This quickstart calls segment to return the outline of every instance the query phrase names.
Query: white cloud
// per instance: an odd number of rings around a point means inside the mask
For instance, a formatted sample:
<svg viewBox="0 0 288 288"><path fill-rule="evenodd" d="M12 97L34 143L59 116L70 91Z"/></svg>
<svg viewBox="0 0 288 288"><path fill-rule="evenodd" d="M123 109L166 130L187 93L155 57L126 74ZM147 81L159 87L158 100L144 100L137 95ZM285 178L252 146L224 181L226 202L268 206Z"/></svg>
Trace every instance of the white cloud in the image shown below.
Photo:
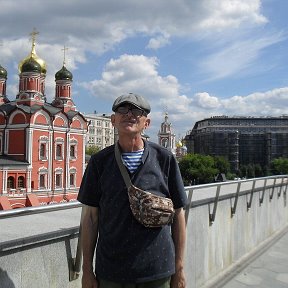
<svg viewBox="0 0 288 288"><path fill-rule="evenodd" d="M43 2L23 0L2 0L0 15L3 24L0 30L1 39L13 39L13 37L25 37L34 26L41 32L42 41L53 44L64 42L71 47L78 47L98 53L102 53L110 49L121 41L138 33L142 33L152 37L147 46L155 49L169 43L167 35L174 37L187 37L208 31L212 34L216 31L227 30L244 25L257 25L265 23L266 19L261 13L260 0L179 0L171 1L157 0L136 1L122 0L110 0L104 1L86 0L81 2L74 0L68 3L52 0Z"/></svg>
<svg viewBox="0 0 288 288"><path fill-rule="evenodd" d="M209 74L209 80L214 80L224 78L233 75L246 73L247 74L251 73L251 70L254 70L253 64L260 56L262 51L266 48L285 40L286 38L281 32L276 34L259 37L247 38L244 40L237 40L230 43L225 43L223 46L216 48L216 52L214 52L208 56L205 60L201 61L201 65L200 69L205 73ZM259 66L256 68L259 69Z"/></svg>
<svg viewBox="0 0 288 288"><path fill-rule="evenodd" d="M156 57L147 57L143 55L129 55L125 54L117 59L111 59L106 65L100 80L96 80L79 84L89 90L96 98L109 99L113 99L122 93L133 92L141 94L144 90L149 100L155 100L156 103L162 99L168 99L178 95L179 85L178 81L174 76L170 75L163 77L159 75L157 69L159 62Z"/></svg>
<svg viewBox="0 0 288 288"><path fill-rule="evenodd" d="M155 50L165 46L170 43L169 36L167 35L160 35L158 36L150 39L148 45L145 47L151 49L155 49Z"/></svg>

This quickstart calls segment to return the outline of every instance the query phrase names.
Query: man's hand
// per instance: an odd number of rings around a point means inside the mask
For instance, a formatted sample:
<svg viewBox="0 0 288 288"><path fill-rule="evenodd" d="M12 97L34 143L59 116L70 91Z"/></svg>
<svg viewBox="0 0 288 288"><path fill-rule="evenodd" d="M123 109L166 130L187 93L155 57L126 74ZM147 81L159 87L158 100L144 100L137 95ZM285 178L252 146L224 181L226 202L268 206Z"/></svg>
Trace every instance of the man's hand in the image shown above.
<svg viewBox="0 0 288 288"><path fill-rule="evenodd" d="M171 282L170 287L173 288L185 288L186 286L185 276L184 271L184 255L185 251L186 233L186 226L184 212L183 208L182 208L175 210L175 214L172 226L172 237L174 242L175 250L175 273L171 278Z"/></svg>
<svg viewBox="0 0 288 288"><path fill-rule="evenodd" d="M82 278L82 288L97 288L99 287L98 282L96 279L95 274L93 272L85 273L84 271Z"/></svg>
<svg viewBox="0 0 288 288"><path fill-rule="evenodd" d="M185 270L181 269L179 270L173 275L172 275L170 284L170 288L185 288L186 286L186 282L185 278L184 271Z"/></svg>

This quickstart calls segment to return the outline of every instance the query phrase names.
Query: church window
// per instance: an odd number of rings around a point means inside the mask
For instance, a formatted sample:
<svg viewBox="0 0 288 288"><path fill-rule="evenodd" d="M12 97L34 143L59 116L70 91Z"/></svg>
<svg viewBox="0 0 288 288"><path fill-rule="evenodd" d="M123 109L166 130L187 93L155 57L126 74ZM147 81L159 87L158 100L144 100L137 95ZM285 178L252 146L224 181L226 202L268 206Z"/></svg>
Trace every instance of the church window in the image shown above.
<svg viewBox="0 0 288 288"><path fill-rule="evenodd" d="M76 156L76 154L75 151L76 153L75 149L75 145L71 145L70 148L70 156L71 158L75 158Z"/></svg>
<svg viewBox="0 0 288 288"><path fill-rule="evenodd" d="M45 174L41 174L39 180L39 184L40 188L46 188L45 185L46 187L45 182Z"/></svg>
<svg viewBox="0 0 288 288"><path fill-rule="evenodd" d="M55 185L56 187L54 188L61 188L62 183L61 178L61 174L56 174L55 179Z"/></svg>
<svg viewBox="0 0 288 288"><path fill-rule="evenodd" d="M18 188L24 188L25 186L25 180L23 176L19 176L18 179Z"/></svg>
<svg viewBox="0 0 288 288"><path fill-rule="evenodd" d="M10 176L9 176L7 180L7 188L11 188L9 189L13 188L11 189L15 188L15 184L14 177Z"/></svg>
<svg viewBox="0 0 288 288"><path fill-rule="evenodd" d="M42 160L47 160L48 150L47 151L48 147L48 143L49 141L47 136L40 136L39 143L39 159Z"/></svg>
<svg viewBox="0 0 288 288"><path fill-rule="evenodd" d="M75 175L76 174L72 173L70 175L70 186L75 186Z"/></svg>
<svg viewBox="0 0 288 288"><path fill-rule="evenodd" d="M46 159L46 144L45 143L41 143L40 146L40 159Z"/></svg>
<svg viewBox="0 0 288 288"><path fill-rule="evenodd" d="M62 144L57 144L56 147L56 158L57 160L62 159Z"/></svg>

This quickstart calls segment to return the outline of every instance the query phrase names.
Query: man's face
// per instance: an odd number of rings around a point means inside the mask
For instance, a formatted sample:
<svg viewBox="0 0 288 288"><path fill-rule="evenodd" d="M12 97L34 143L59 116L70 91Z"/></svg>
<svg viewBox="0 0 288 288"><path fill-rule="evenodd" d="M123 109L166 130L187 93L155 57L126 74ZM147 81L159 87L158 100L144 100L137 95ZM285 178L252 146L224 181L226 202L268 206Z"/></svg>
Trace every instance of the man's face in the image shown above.
<svg viewBox="0 0 288 288"><path fill-rule="evenodd" d="M113 125L114 126L118 129L118 133L133 134L141 133L144 129L148 127L150 123L150 119L146 117L146 113L142 110L130 104L124 104L117 108L116 112L111 117L111 121Z"/></svg>

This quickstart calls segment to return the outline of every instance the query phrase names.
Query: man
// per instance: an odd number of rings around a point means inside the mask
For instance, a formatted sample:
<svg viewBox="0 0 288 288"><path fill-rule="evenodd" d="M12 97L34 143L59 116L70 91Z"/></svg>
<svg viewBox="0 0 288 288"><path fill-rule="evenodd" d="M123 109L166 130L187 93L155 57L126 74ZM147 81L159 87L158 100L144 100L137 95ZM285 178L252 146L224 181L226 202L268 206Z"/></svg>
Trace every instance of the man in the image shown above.
<svg viewBox="0 0 288 288"><path fill-rule="evenodd" d="M132 93L120 96L115 100L112 109L115 113L111 117L111 122L118 132L119 138L118 144L121 151L122 161L126 166L133 184L140 189L165 197L172 198L175 211L173 224L155 228L147 228L135 219L130 208L127 189L115 158L114 145L106 148L91 157L83 178L79 193L78 200L84 204L81 230L83 254L83 267L82 288L169 288L186 288L184 272L185 222L183 207L188 202L177 163L172 153L157 144L143 140L141 135L144 129L149 128L150 120L147 116L150 112L150 105L144 98ZM96 248L96 263L95 274L93 270L93 259Z"/></svg>

